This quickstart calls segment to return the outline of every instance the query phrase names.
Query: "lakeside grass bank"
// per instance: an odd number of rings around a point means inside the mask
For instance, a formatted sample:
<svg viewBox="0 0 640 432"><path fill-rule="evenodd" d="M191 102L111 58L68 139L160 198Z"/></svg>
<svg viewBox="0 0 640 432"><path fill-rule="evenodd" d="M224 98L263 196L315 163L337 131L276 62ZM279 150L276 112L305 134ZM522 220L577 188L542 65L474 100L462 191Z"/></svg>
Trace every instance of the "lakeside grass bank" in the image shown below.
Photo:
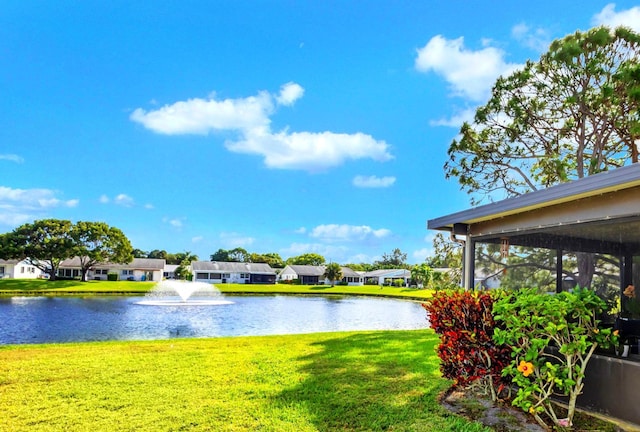
<svg viewBox="0 0 640 432"><path fill-rule="evenodd" d="M92 281L82 282L75 280L58 280L54 281L21 279L2 279L0 283L0 295L7 296L30 295L90 295L95 294L106 295L110 294L125 295L142 295L152 290L157 282L117 281ZM278 284L217 284L215 285L222 293L237 294L295 294L318 295L362 295L388 297L396 297L420 300L430 298L433 290L411 288L368 285L358 286L302 285Z"/></svg>
<svg viewBox="0 0 640 432"><path fill-rule="evenodd" d="M25 431L89 430L96 431L255 431L470 431L490 431L483 426L451 414L439 404L438 397L451 383L440 376L438 359L434 352L438 339L432 330L325 333L280 336L201 339L178 339L158 341L84 343L37 345L0 346L0 411L0 430Z"/></svg>

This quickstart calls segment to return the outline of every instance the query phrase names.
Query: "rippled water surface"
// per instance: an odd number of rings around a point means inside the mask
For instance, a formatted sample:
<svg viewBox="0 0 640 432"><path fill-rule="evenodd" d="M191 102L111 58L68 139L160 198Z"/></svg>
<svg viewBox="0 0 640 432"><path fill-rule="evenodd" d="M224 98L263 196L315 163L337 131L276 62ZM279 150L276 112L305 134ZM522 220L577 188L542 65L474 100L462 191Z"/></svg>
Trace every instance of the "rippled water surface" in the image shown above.
<svg viewBox="0 0 640 432"><path fill-rule="evenodd" d="M426 313L419 303L403 300L351 297L263 296L227 296L223 298L233 303L216 305L166 305L156 306L139 304L145 297L96 296L88 297L22 297L0 298L0 344L12 344L112 340L164 339L184 337L204 337L283 334L337 331L427 328Z"/></svg>

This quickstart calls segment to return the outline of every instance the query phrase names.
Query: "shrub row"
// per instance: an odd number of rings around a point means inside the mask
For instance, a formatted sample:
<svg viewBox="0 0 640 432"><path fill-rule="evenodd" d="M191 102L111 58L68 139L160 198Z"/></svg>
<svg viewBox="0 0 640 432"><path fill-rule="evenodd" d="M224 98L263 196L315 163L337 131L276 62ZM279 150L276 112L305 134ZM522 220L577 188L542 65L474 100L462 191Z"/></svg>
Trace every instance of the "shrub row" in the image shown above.
<svg viewBox="0 0 640 432"><path fill-rule="evenodd" d="M532 415L541 426L548 428L550 423L559 427L570 427L575 413L577 396L582 393L584 374L588 361L598 347L607 348L618 344L618 333L609 328L601 328L596 318L607 306L593 291L578 288L570 292L550 295L531 290L479 292L461 291L438 291L431 301L423 305L429 315L432 328L442 337L437 349L443 376L452 379L457 386L481 385L490 391L495 401L505 384L513 384L518 392L511 402ZM559 418L553 398L554 394L568 396L567 418Z"/></svg>
<svg viewBox="0 0 640 432"><path fill-rule="evenodd" d="M503 386L502 370L510 363L510 351L507 346L494 343L493 334L496 326L492 312L494 297L487 292L455 291L441 291L435 293L430 302L423 304L429 316L431 326L441 337L441 341L436 351L441 361L441 371L443 376L454 381L454 385L465 386L478 383L492 394L494 401Z"/></svg>

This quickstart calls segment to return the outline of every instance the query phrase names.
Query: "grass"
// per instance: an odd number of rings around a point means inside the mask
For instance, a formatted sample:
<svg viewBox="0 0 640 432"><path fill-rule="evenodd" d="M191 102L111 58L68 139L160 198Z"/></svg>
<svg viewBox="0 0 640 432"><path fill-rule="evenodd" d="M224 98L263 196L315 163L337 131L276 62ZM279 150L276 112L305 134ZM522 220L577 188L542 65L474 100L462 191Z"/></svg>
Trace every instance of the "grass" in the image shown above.
<svg viewBox="0 0 640 432"><path fill-rule="evenodd" d="M2 279L0 282L0 294L5 295L46 294L57 295L78 293L83 294L97 293L102 294L115 293L120 294L124 293L139 294L143 294L151 290L155 284L154 282L112 281L91 281L83 282L75 280L61 280L51 281L43 279Z"/></svg>
<svg viewBox="0 0 640 432"><path fill-rule="evenodd" d="M438 396L451 384L440 376L438 359L433 352L439 338L430 330L304 334L299 335L158 341L9 346L0 348L0 430L31 431L237 431L490 431L483 426L451 414L438 403Z"/></svg>
<svg viewBox="0 0 640 432"><path fill-rule="evenodd" d="M285 284L257 285L235 284L216 284L216 286L222 293L236 293L259 294L275 293L292 294L333 294L340 295L344 294L353 295L362 295L400 297L421 299L425 299L432 296L433 290L409 288L403 287L399 288L386 286L382 287L375 285L351 286L310 285L295 285Z"/></svg>
<svg viewBox="0 0 640 432"><path fill-rule="evenodd" d="M91 281L83 282L72 280L62 280L58 281L18 279L1 279L0 284L0 295L25 295L29 294L48 295L81 294L143 294L153 289L157 282L115 281ZM346 295L366 295L409 298L414 299L425 299L434 294L432 290L409 288L383 287L367 285L361 286L300 285L276 284L255 285L251 284L215 284L222 293L247 294L300 294L321 295L325 294Z"/></svg>

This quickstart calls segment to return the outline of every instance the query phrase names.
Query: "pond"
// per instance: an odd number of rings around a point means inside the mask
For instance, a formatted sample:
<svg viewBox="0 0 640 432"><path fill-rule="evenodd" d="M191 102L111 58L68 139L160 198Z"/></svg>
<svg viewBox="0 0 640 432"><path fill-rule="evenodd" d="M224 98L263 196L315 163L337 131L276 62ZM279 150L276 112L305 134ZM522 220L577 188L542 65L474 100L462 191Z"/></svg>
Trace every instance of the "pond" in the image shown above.
<svg viewBox="0 0 640 432"><path fill-rule="evenodd" d="M425 311L418 302L402 300L360 297L272 296L240 296L226 295L223 299L232 303L215 305L145 305L140 303L146 297L118 296L63 297L20 297L0 298L0 344L56 343L86 341L168 339L174 338L288 334L337 331L386 330L418 329L428 327Z"/></svg>

